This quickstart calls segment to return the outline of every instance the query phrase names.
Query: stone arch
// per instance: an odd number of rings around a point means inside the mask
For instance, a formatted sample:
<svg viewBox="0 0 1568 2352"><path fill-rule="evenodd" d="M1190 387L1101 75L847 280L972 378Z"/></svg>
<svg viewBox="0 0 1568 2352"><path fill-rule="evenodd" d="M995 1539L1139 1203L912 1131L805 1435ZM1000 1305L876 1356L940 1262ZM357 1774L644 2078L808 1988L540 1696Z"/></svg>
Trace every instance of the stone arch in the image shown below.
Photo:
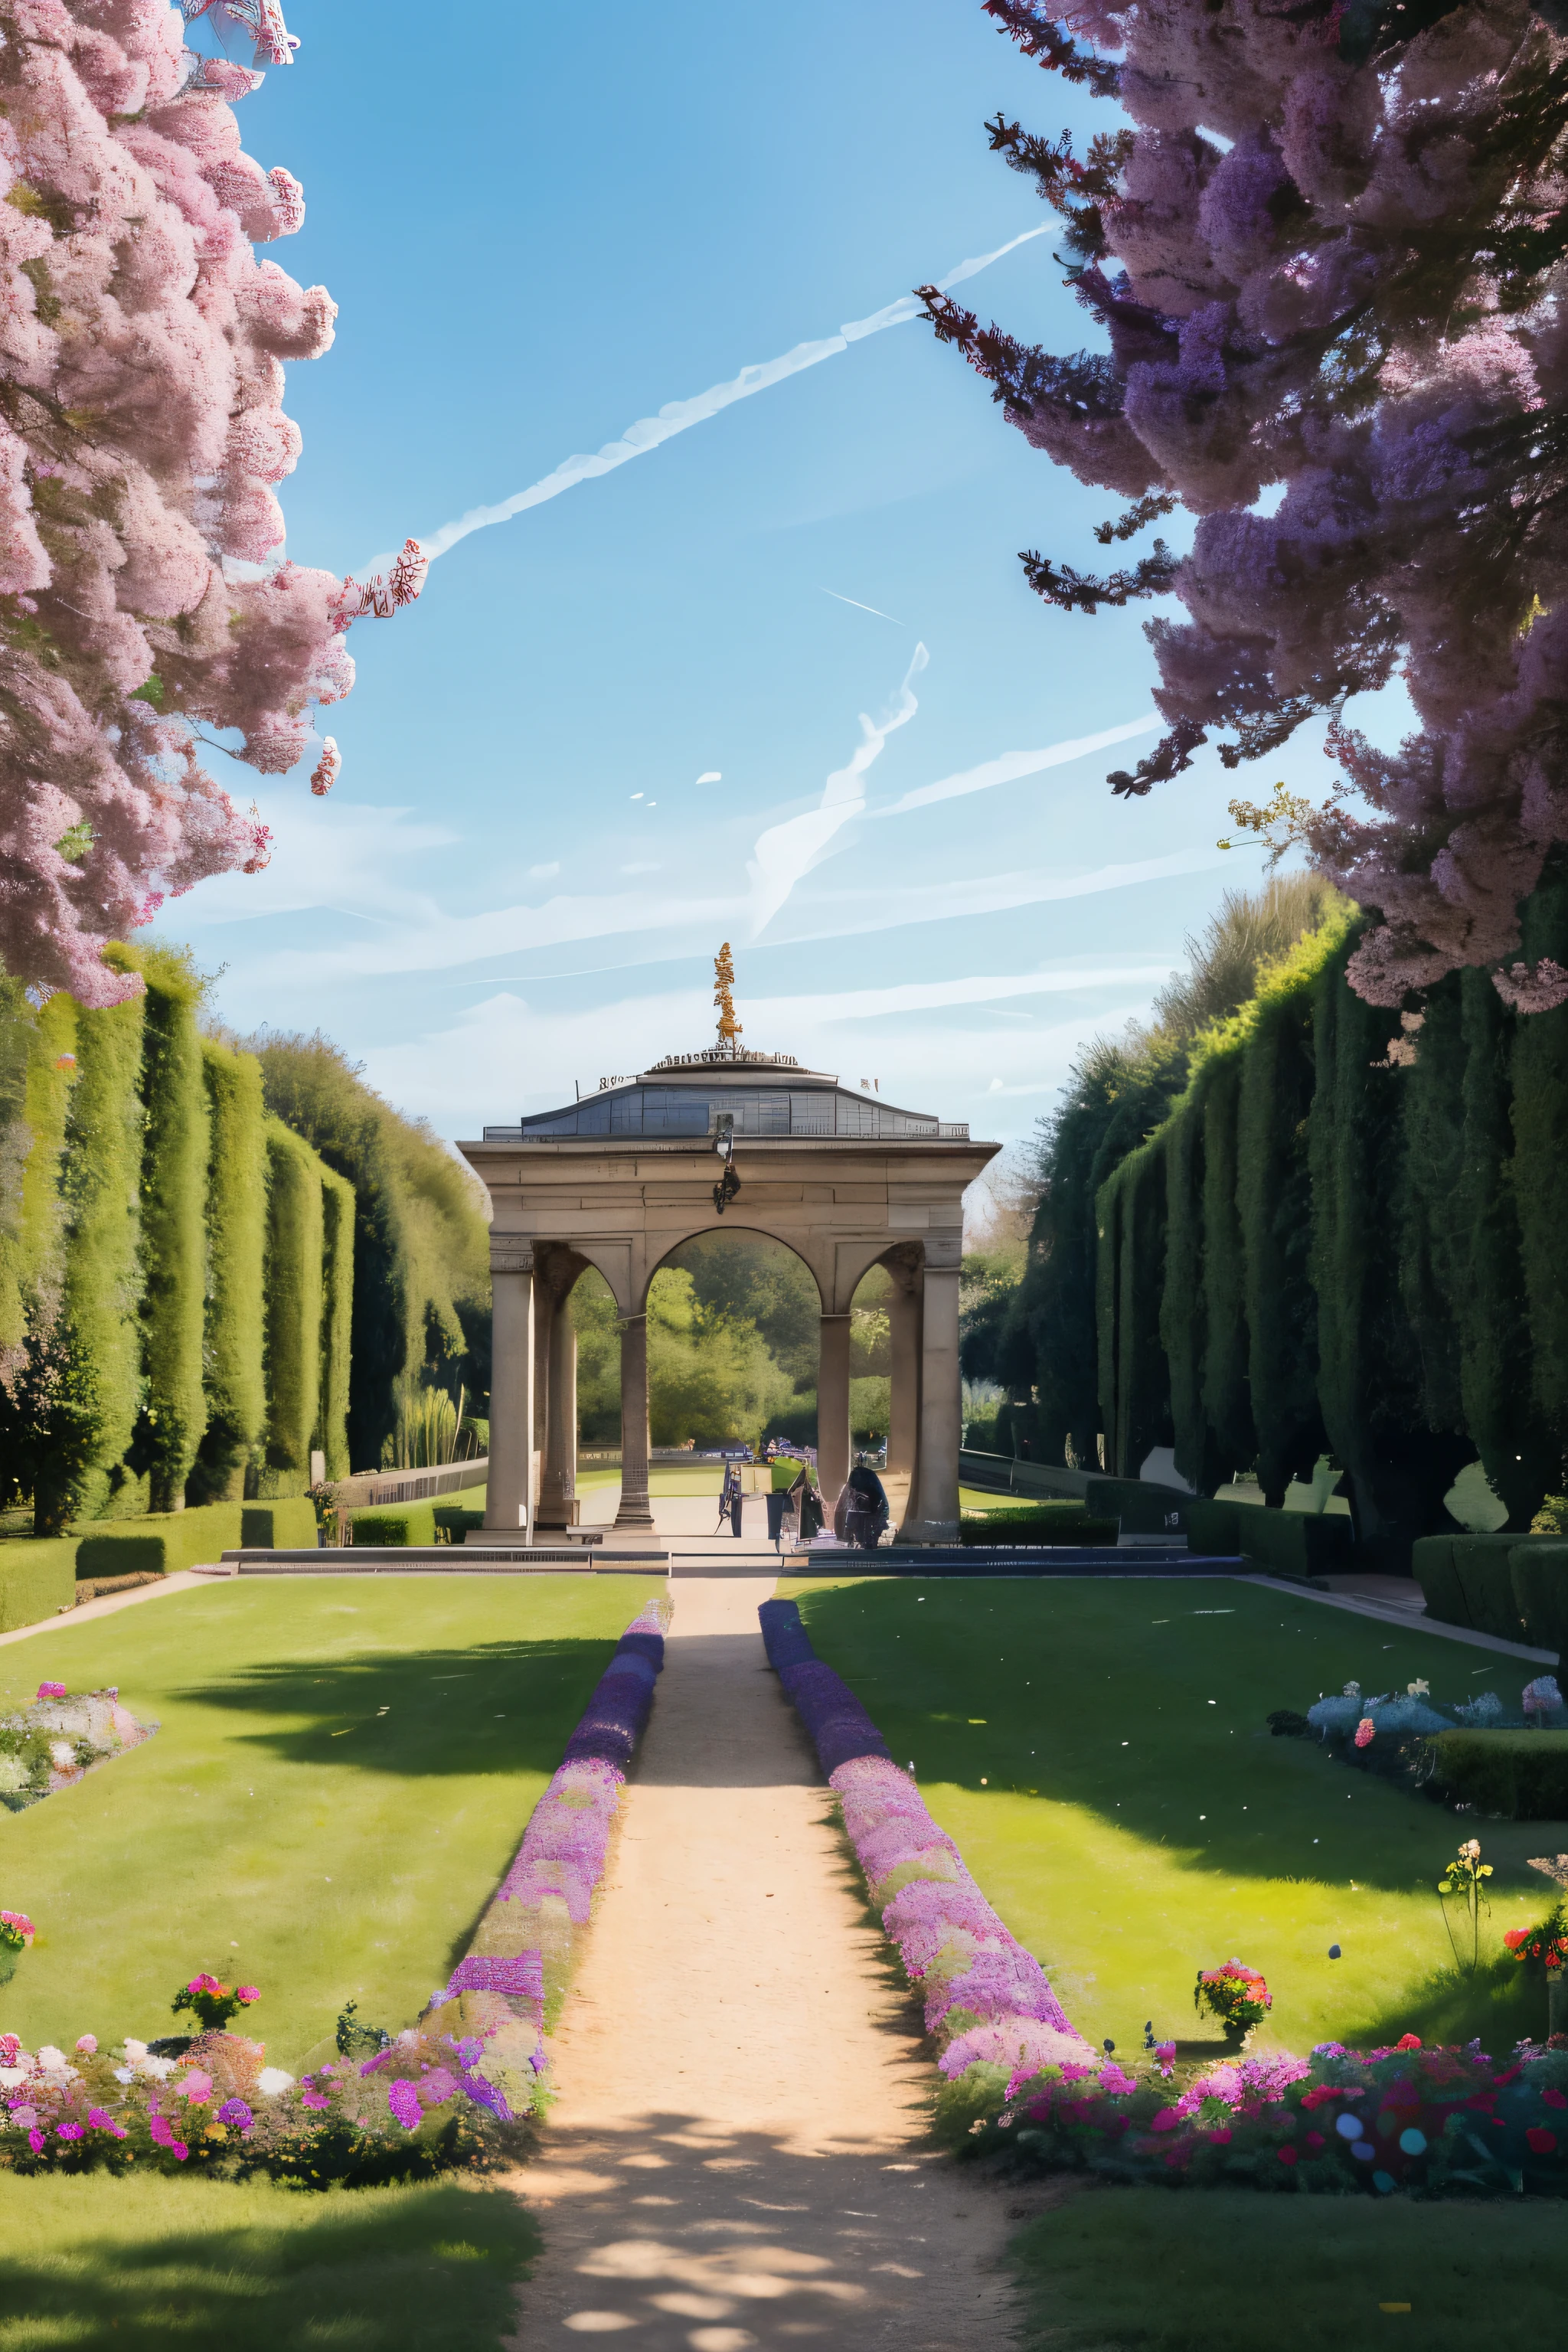
<svg viewBox="0 0 1568 2352"><path fill-rule="evenodd" d="M643 1278L637 1312L646 1312L648 1291L654 1276L665 1267L676 1253L689 1243L714 1235L721 1238L742 1237L768 1242L780 1247L804 1265L812 1277L817 1292L819 1311L826 1311L828 1291L824 1279L824 1272L808 1251L801 1247L798 1239L793 1240L762 1223L720 1222L714 1217L680 1234L665 1246L661 1256L649 1264Z"/></svg>

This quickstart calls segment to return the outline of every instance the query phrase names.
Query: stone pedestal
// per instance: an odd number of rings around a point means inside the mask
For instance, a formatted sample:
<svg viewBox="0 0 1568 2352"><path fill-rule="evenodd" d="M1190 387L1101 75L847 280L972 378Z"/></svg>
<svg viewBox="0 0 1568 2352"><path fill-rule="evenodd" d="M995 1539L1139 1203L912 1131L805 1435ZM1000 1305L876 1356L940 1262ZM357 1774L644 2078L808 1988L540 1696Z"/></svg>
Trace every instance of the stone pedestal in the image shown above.
<svg viewBox="0 0 1568 2352"><path fill-rule="evenodd" d="M654 1525L648 1493L649 1433L646 1313L626 1317L621 1323L621 1361L622 1476L621 1497L615 1524L616 1529L650 1530Z"/></svg>

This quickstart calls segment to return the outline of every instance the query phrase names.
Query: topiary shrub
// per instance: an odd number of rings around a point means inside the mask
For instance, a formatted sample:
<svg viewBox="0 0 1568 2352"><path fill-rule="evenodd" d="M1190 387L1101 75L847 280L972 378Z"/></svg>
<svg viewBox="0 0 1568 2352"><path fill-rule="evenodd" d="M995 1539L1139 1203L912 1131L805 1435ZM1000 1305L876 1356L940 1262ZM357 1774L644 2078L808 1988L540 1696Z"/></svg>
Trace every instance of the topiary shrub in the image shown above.
<svg viewBox="0 0 1568 2352"><path fill-rule="evenodd" d="M484 1528L486 1517L484 1508L474 1508L462 1506L442 1505L434 1507L432 1516L438 1540L443 1537L450 1543L461 1543L466 1539L468 1532Z"/></svg>
<svg viewBox="0 0 1568 2352"><path fill-rule="evenodd" d="M1568 1543L1547 1540L1516 1543L1509 1552L1509 1569L1515 1603L1525 1630L1524 1638L1531 1646L1557 1652L1561 1661L1568 1651Z"/></svg>
<svg viewBox="0 0 1568 2352"><path fill-rule="evenodd" d="M351 1542L356 1546L428 1547L436 1543L435 1507L429 1501L356 1509L350 1514Z"/></svg>
<svg viewBox="0 0 1568 2352"><path fill-rule="evenodd" d="M265 1503L248 1503L242 1507L240 1542L243 1548L279 1549L315 1549L319 1543L316 1508L309 1496Z"/></svg>
<svg viewBox="0 0 1568 2352"><path fill-rule="evenodd" d="M76 1575L82 1578L103 1578L140 1572L166 1576L197 1565L217 1564L224 1550L237 1548L241 1539L242 1511L239 1503L219 1503L166 1515L151 1515L93 1528L76 1545Z"/></svg>
<svg viewBox="0 0 1568 2352"><path fill-rule="evenodd" d="M960 1542L964 1545L994 1546L1058 1546L1089 1547L1115 1546L1120 1528L1116 1520L1094 1517L1079 1506L1067 1502L995 1510L960 1516Z"/></svg>
<svg viewBox="0 0 1568 2352"><path fill-rule="evenodd" d="M1433 1760L1431 1786L1447 1801L1470 1804L1482 1813L1523 1821L1568 1819L1568 1732L1530 1730L1446 1731L1422 1742Z"/></svg>

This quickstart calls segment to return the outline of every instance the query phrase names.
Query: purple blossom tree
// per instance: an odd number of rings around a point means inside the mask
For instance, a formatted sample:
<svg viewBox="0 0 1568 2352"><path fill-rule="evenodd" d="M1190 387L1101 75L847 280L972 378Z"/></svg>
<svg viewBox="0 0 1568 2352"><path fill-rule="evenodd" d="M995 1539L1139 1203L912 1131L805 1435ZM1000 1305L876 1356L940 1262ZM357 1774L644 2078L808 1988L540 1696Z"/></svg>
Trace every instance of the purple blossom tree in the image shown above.
<svg viewBox="0 0 1568 2352"><path fill-rule="evenodd" d="M1525 1012L1568 1001L1568 972L1518 961L1518 907L1568 831L1568 7L1493 0L1087 0L1060 13L1029 0L985 0L986 13L1040 66L1120 104L1124 120L1080 152L996 115L991 144L1062 215L1068 282L1110 345L1061 357L1025 346L930 288L920 289L940 338L963 352L1030 444L1128 503L1095 533L1105 546L1129 541L1180 505L1198 518L1191 553L1178 561L1163 543L1100 578L1028 551L1020 560L1038 593L1069 613L1173 593L1186 615L1150 621L1166 735L1112 790L1138 796L1181 772L1211 738L1228 769L1278 749L1308 718L1325 713L1338 775L1321 805L1285 792L1232 813L1278 850L1294 839L1334 883L1381 916L1352 958L1351 982L1369 1002L1393 1006L1460 965L1489 966L1502 996ZM1398 675L1405 680L1421 728L1388 756L1347 722L1346 705Z"/></svg>

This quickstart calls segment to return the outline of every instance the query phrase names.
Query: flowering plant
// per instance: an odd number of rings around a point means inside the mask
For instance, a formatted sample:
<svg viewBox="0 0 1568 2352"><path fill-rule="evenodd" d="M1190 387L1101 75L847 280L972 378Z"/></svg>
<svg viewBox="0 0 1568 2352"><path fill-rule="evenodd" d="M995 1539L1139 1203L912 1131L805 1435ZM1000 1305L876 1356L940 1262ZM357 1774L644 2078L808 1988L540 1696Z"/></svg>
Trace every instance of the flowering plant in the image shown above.
<svg viewBox="0 0 1568 2352"><path fill-rule="evenodd" d="M1447 1865L1436 1888L1440 1897L1461 1896L1467 1910L1470 1927L1471 1949L1468 1966L1473 1972L1479 1961L1479 1913L1485 1903L1482 1881L1493 1874L1493 1866L1481 1863L1479 1841L1473 1838L1461 1843L1456 1858ZM1455 1940L1445 1902L1443 1913L1457 1962L1460 1961L1460 1947Z"/></svg>
<svg viewBox="0 0 1568 2352"><path fill-rule="evenodd" d="M18 1953L30 1947L35 1938L36 1931L30 1917L24 1913L0 1909L0 1946L6 1946Z"/></svg>
<svg viewBox="0 0 1568 2352"><path fill-rule="evenodd" d="M955 2086L973 2065L1028 2067L1093 2061L1094 2053L1066 2016L1038 1962L1011 1934L973 1881L952 1840L933 1822L913 1780L892 1762L882 1737L848 1685L816 1656L794 1601L772 1601L758 1611L768 1656L814 1741L887 1933L898 1948L906 1972L924 1993L926 2028L941 2044L940 2071Z"/></svg>
<svg viewBox="0 0 1568 2352"><path fill-rule="evenodd" d="M120 1704L118 1689L107 1688L70 1696L64 1684L45 1681L39 1684L35 1701L0 1717L0 1805L16 1811L80 1780L84 1772L144 1741L158 1727L142 1724Z"/></svg>
<svg viewBox="0 0 1568 2352"><path fill-rule="evenodd" d="M1328 2042L1305 2059L1292 2056L1246 2058L1200 2074L1175 2099L1156 2077L1139 2081L1113 2063L1016 2070L964 2145L965 2153L1005 2152L1016 2168L1088 2170L1113 2179L1342 2193L1353 2189L1385 2195L1401 2189L1426 2194L1562 2193L1568 2185L1568 2041L1520 2043L1501 2066L1479 2047L1426 2049L1408 2034L1394 2046L1362 2053Z"/></svg>
<svg viewBox="0 0 1568 2352"><path fill-rule="evenodd" d="M1503 1940L1505 1947L1517 1959L1540 1961L1548 1970L1558 1970L1568 1965L1568 1920L1561 1901L1545 1920L1534 1928L1505 1930Z"/></svg>
<svg viewBox="0 0 1568 2352"><path fill-rule="evenodd" d="M1272 1998L1263 1976L1235 1958L1215 1968L1197 1973L1193 2004L1200 2016L1206 2010L1228 2030L1241 2032L1258 2024L1272 2004Z"/></svg>
<svg viewBox="0 0 1568 2352"><path fill-rule="evenodd" d="M260 1997L258 1987L250 1986L231 1987L210 1974L203 1973L194 1978L178 1991L170 2007L175 2015L186 2011L195 2014L204 2033L225 2029L240 2010L254 2004Z"/></svg>
<svg viewBox="0 0 1568 2352"><path fill-rule="evenodd" d="M266 2063L264 2045L222 2031L202 2033L176 2059L128 2038L119 2053L105 2052L89 2033L68 2054L49 2045L29 2053L14 2035L0 2036L0 2164L20 2172L146 2169L171 2172L209 2168L233 2177L258 2171L310 2187L423 2177L456 2165L482 2166L514 2160L521 2148L514 2117L501 2095L477 2069L486 2041L409 2032L385 2053L413 2085L418 2113L405 2116L371 2068L330 2063L300 2080Z"/></svg>

